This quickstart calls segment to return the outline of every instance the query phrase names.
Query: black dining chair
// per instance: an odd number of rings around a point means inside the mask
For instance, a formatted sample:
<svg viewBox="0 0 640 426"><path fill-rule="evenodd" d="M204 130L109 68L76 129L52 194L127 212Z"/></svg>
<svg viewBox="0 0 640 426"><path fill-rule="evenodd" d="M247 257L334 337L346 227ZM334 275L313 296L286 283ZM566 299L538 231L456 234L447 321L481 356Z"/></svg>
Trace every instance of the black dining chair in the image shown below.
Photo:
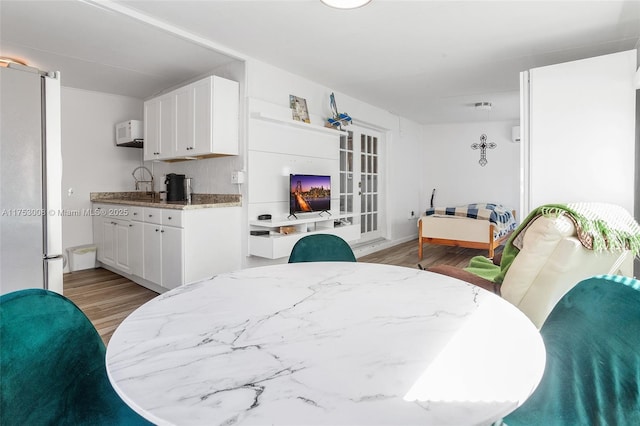
<svg viewBox="0 0 640 426"><path fill-rule="evenodd" d="M640 425L640 281L623 276L603 275L583 280L571 289L555 306L540 331L546 347L547 357L546 366L541 382L529 399L520 407L503 419L503 424L510 426L539 425L610 425L623 426Z"/></svg>
<svg viewBox="0 0 640 426"><path fill-rule="evenodd" d="M293 248L288 261L290 263L332 261L356 262L355 256L351 248L347 242L338 236L330 234L313 234L304 237L297 241Z"/></svg>
<svg viewBox="0 0 640 426"><path fill-rule="evenodd" d="M0 373L0 424L5 425L151 425L125 404L115 392L108 379L105 364L105 345L93 325L80 309L64 296L42 289L25 289L0 296Z"/></svg>

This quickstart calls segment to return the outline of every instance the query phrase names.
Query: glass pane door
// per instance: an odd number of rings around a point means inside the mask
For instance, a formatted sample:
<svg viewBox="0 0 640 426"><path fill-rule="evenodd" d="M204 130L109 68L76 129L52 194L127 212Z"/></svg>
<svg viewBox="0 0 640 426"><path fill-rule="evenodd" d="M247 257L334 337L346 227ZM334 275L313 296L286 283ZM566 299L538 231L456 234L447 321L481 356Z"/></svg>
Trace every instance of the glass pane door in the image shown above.
<svg viewBox="0 0 640 426"><path fill-rule="evenodd" d="M354 223L360 223L361 240L367 240L377 238L382 234L381 230L382 220L381 201L382 191L380 163L382 150L381 134L372 130L360 129L354 126L349 129L346 135L341 136L340 145L340 213L353 213Z"/></svg>
<svg viewBox="0 0 640 426"><path fill-rule="evenodd" d="M342 135L340 138L340 213L343 214L354 212L354 180L353 159L354 155L353 136L353 132L349 131L347 135Z"/></svg>
<svg viewBox="0 0 640 426"><path fill-rule="evenodd" d="M379 235L379 212L378 208L379 204L379 159L378 155L379 151L379 138L370 134L360 133L360 219L361 233L363 238L367 238Z"/></svg>

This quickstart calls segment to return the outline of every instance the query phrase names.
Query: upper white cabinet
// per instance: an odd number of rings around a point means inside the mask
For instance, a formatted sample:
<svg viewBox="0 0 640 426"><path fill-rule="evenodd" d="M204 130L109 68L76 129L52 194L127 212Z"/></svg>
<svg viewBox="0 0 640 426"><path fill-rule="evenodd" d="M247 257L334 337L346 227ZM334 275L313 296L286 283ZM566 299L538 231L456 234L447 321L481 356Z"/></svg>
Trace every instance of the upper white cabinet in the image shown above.
<svg viewBox="0 0 640 426"><path fill-rule="evenodd" d="M145 128L144 157L145 160L153 160L170 158L175 155L177 150L176 119L176 107L175 96L170 93L146 102L144 108L144 130Z"/></svg>
<svg viewBox="0 0 640 426"><path fill-rule="evenodd" d="M153 99L146 101L144 105L145 132L144 141L144 160L167 160L238 155L239 86L237 82L214 76L210 76Z"/></svg>
<svg viewBox="0 0 640 426"><path fill-rule="evenodd" d="M150 160L157 159L160 154L160 98L155 98L144 103L144 144L143 151L145 160Z"/></svg>

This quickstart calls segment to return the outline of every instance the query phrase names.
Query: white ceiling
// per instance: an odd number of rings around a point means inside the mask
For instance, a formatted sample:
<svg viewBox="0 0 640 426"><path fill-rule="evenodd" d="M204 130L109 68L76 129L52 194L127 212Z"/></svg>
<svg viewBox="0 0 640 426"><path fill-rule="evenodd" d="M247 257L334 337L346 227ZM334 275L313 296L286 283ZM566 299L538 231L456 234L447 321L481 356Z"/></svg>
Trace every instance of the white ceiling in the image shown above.
<svg viewBox="0 0 640 426"><path fill-rule="evenodd" d="M519 72L531 68L640 47L640 1L421 1L375 0L361 9L342 11L323 6L319 0L257 1L234 0L166 1L135 0L123 1L94 0L78 1L0 1L0 55L21 58L42 69L62 71L62 85L144 98L203 74L227 62L252 57L320 83L330 88L420 123L518 119ZM476 111L471 105L482 101L493 102L492 112Z"/></svg>

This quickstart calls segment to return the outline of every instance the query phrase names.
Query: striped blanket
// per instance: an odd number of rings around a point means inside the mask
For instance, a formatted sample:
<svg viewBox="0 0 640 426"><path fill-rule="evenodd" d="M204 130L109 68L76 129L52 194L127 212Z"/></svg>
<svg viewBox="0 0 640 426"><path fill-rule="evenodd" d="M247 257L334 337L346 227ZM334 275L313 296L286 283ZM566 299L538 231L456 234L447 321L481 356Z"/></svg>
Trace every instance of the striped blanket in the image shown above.
<svg viewBox="0 0 640 426"><path fill-rule="evenodd" d="M475 203L456 207L432 208L427 209L425 213L428 216L432 215L439 216L455 216L483 220L488 220L496 226L495 238L499 238L514 230L518 226L511 211L499 204L485 203Z"/></svg>

